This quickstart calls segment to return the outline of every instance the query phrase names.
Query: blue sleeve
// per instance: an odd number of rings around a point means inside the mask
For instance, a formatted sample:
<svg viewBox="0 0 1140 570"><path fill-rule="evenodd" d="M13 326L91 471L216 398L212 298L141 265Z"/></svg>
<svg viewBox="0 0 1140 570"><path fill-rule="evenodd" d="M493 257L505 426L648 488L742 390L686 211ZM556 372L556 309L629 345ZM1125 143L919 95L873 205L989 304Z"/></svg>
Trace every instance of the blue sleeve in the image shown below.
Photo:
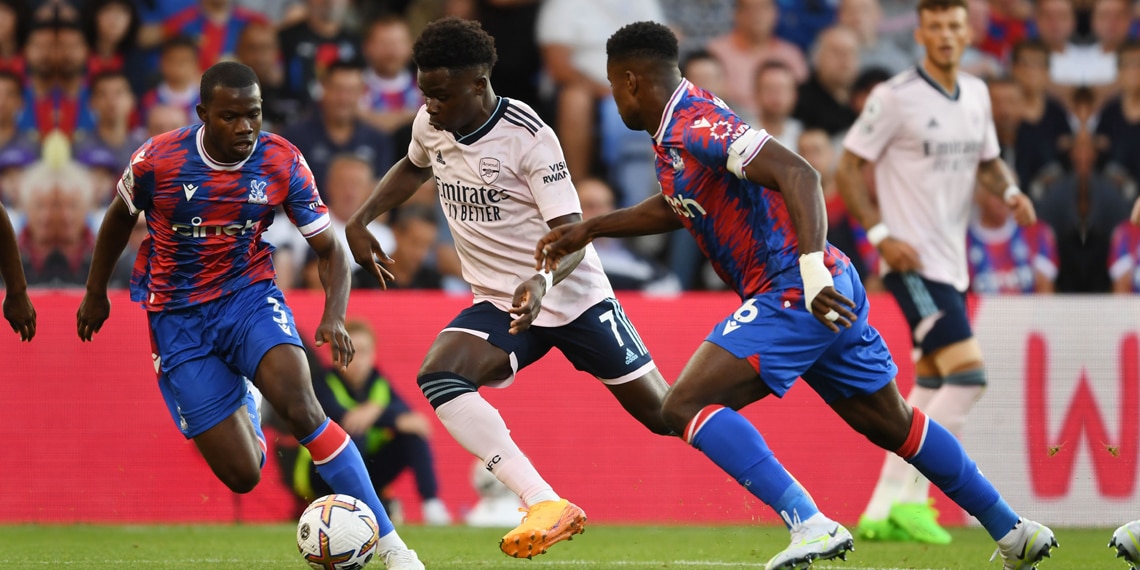
<svg viewBox="0 0 1140 570"><path fill-rule="evenodd" d="M332 223L326 206L320 198L313 174L301 153L297 150L292 167L289 182L289 191L285 206L286 213L290 220L299 230L303 237L307 239L312 237L328 228Z"/></svg>
<svg viewBox="0 0 1140 570"><path fill-rule="evenodd" d="M149 140L132 154L130 162L124 170L121 177L116 186L117 193L123 199L132 215L148 210L152 204L155 188L155 170L152 157L150 153L152 146L153 140Z"/></svg>

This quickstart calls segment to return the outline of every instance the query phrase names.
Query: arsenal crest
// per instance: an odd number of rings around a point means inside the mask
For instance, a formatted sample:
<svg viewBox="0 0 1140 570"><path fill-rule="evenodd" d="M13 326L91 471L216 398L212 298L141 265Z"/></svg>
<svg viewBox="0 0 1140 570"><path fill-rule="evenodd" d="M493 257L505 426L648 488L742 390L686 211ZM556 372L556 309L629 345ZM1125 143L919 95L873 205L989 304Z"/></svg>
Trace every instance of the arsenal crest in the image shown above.
<svg viewBox="0 0 1140 570"><path fill-rule="evenodd" d="M479 160L479 169L482 180L487 184L491 184L496 181L499 176L501 164L497 158L484 157Z"/></svg>

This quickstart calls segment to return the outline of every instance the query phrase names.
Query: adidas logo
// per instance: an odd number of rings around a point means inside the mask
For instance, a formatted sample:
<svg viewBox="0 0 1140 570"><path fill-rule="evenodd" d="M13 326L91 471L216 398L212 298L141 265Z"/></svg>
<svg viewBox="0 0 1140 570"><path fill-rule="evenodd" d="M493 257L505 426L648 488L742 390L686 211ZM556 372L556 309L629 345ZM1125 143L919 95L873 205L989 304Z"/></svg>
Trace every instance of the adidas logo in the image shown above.
<svg viewBox="0 0 1140 570"><path fill-rule="evenodd" d="M443 159L441 152L437 149L435 160L438 163L442 165L446 165L445 161Z"/></svg>
<svg viewBox="0 0 1140 570"><path fill-rule="evenodd" d="M638 357L631 349L627 348L627 353L625 359L625 364L627 365L635 361Z"/></svg>

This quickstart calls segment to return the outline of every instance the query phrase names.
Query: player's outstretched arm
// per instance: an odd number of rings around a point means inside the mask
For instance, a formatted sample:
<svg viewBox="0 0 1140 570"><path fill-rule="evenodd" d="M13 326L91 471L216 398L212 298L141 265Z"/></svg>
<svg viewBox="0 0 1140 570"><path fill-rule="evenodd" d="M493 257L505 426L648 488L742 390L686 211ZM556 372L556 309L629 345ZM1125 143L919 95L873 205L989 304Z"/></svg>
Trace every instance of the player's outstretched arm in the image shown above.
<svg viewBox="0 0 1140 570"><path fill-rule="evenodd" d="M109 315L110 303L107 297L107 288L114 266L127 245L136 221L137 214L131 214L127 205L120 196L116 195L104 216L96 241L94 252L86 284L86 292L77 313L77 331L81 340L90 341L93 335L98 332Z"/></svg>
<svg viewBox="0 0 1140 570"><path fill-rule="evenodd" d="M806 307L825 325L837 333L841 327L850 327L856 317L851 310L856 304L835 290L832 277L824 262L824 250L826 246L827 216L819 174L807 161L774 140L768 140L753 160L744 165L743 174L747 179L778 191L782 194L795 231L800 255L799 264L803 285Z"/></svg>
<svg viewBox="0 0 1140 570"><path fill-rule="evenodd" d="M324 311L316 333L316 345L332 344L333 365L340 370L344 370L354 355L354 348L344 325L351 282L351 274L346 255L332 231L326 230L308 238L308 242L318 255L318 273L326 296Z"/></svg>
<svg viewBox="0 0 1140 570"><path fill-rule="evenodd" d="M3 304L3 313L13 330L19 334L22 341L29 341L34 337L36 329L36 314L27 292L27 285L14 230L4 207L0 204L0 274L3 278L6 288L6 293Z"/></svg>
<svg viewBox="0 0 1140 570"><path fill-rule="evenodd" d="M993 158L994 159L980 161L977 170L977 180L986 190L1003 198L1011 209L1015 219L1021 226L1029 226L1036 222L1035 210L1031 200L1014 184L1014 178L1012 173L1001 158Z"/></svg>
<svg viewBox="0 0 1140 570"><path fill-rule="evenodd" d="M380 262L390 263L393 261L382 249L379 243L366 226L380 216L408 200L431 173L431 169L417 167L405 156L393 166L379 182L368 199L346 224L346 236L352 258L356 263L370 272L386 290L386 281L395 278Z"/></svg>
<svg viewBox="0 0 1140 570"><path fill-rule="evenodd" d="M891 236L888 228L882 223L879 211L870 198L870 194L863 177L863 170L868 161L846 149L839 161L836 180L840 194L848 211L862 227L866 229L868 241L878 249L883 259L893 270L901 272L915 271L921 268L921 260L916 250L908 244Z"/></svg>
<svg viewBox="0 0 1140 570"><path fill-rule="evenodd" d="M628 237L664 233L681 228L683 224L667 202L663 194L658 193L631 207L625 208L582 222L566 224L554 228L537 243L535 251L536 269L554 272L558 270L561 260L570 253L580 250L597 237Z"/></svg>

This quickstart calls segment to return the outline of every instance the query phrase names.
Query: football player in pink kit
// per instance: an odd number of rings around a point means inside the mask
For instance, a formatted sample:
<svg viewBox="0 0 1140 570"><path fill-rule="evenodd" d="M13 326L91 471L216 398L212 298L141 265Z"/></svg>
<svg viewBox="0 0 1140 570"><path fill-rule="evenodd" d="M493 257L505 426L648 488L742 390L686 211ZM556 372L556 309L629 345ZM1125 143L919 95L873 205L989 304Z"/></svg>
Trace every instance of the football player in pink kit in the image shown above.
<svg viewBox="0 0 1140 570"><path fill-rule="evenodd" d="M1007 570L1032 567L1055 543L1050 529L1017 516L947 430L902 400L893 379L897 369L881 336L867 323L868 301L858 276L845 256L825 241L826 215L819 175L803 158L787 150L763 130L751 128L714 95L689 83L678 72L678 40L665 25L642 21L620 29L607 42L607 72L622 119L631 128L652 133L661 193L634 206L583 222L556 227L536 245L534 256L539 268L558 270L562 257L583 248L595 237L645 235L685 228L690 231L723 280L737 291L744 304L715 326L668 393L662 411L666 424L774 510L791 530L791 544L767 562L767 570L804 569L816 560L843 557L853 548L852 534L820 512L807 492L779 463L755 427L735 411L772 393L781 398L800 376L854 429L913 464L982 524L996 541Z"/></svg>
<svg viewBox="0 0 1140 570"><path fill-rule="evenodd" d="M0 203L0 275L3 279L6 289L3 305L3 315L14 331L20 335L22 341L29 341L34 337L36 329L36 314L27 292L27 284L13 226L5 208Z"/></svg>
<svg viewBox="0 0 1140 570"><path fill-rule="evenodd" d="M312 456L319 474L335 491L363 500L377 516L379 541L373 546L389 570L421 570L425 567L399 537L377 497L360 454L344 430L325 415L314 394L305 353L290 310L275 284L271 246L259 239L280 205L317 253L326 296L325 310L316 333L316 345L331 344L334 364L342 369L353 357L353 347L343 324L349 289L349 262L330 228L330 219L306 162L294 146L277 135L261 132L261 95L256 76L249 66L227 61L208 68L201 81L201 102L196 109L202 124L171 131L148 140L133 155L118 184L117 195L106 214L98 236L85 296L76 315L79 338L89 342L109 316L108 280L141 211L145 212L148 234L139 250L131 284L131 298L147 309L153 355L159 386L171 415L185 437L193 440L217 477L236 493L250 492L259 481L267 452L255 393L246 382L253 381Z"/></svg>
<svg viewBox="0 0 1140 570"><path fill-rule="evenodd" d="M414 121L408 153L385 175L371 196L347 224L346 234L354 259L382 282L392 277L378 261L390 261L365 225L405 201L432 175L461 261L464 278L473 288L475 304L461 312L437 337L420 368L417 382L449 433L524 501L528 509L525 520L501 539L500 549L509 556L527 558L545 552L548 547L581 531L587 518L582 509L559 496L541 476L513 440L499 413L477 391L482 386L502 387L512 382L515 373L556 347L578 369L597 377L633 417L657 434L670 433L660 415L660 404L668 387L639 336L617 302L593 247L568 255L557 272L536 272L526 260L535 242L552 227L581 220L581 208L555 133L524 102L495 96L488 77L497 57L492 38L476 23L448 17L428 25L414 44L413 55L425 101Z"/></svg>

